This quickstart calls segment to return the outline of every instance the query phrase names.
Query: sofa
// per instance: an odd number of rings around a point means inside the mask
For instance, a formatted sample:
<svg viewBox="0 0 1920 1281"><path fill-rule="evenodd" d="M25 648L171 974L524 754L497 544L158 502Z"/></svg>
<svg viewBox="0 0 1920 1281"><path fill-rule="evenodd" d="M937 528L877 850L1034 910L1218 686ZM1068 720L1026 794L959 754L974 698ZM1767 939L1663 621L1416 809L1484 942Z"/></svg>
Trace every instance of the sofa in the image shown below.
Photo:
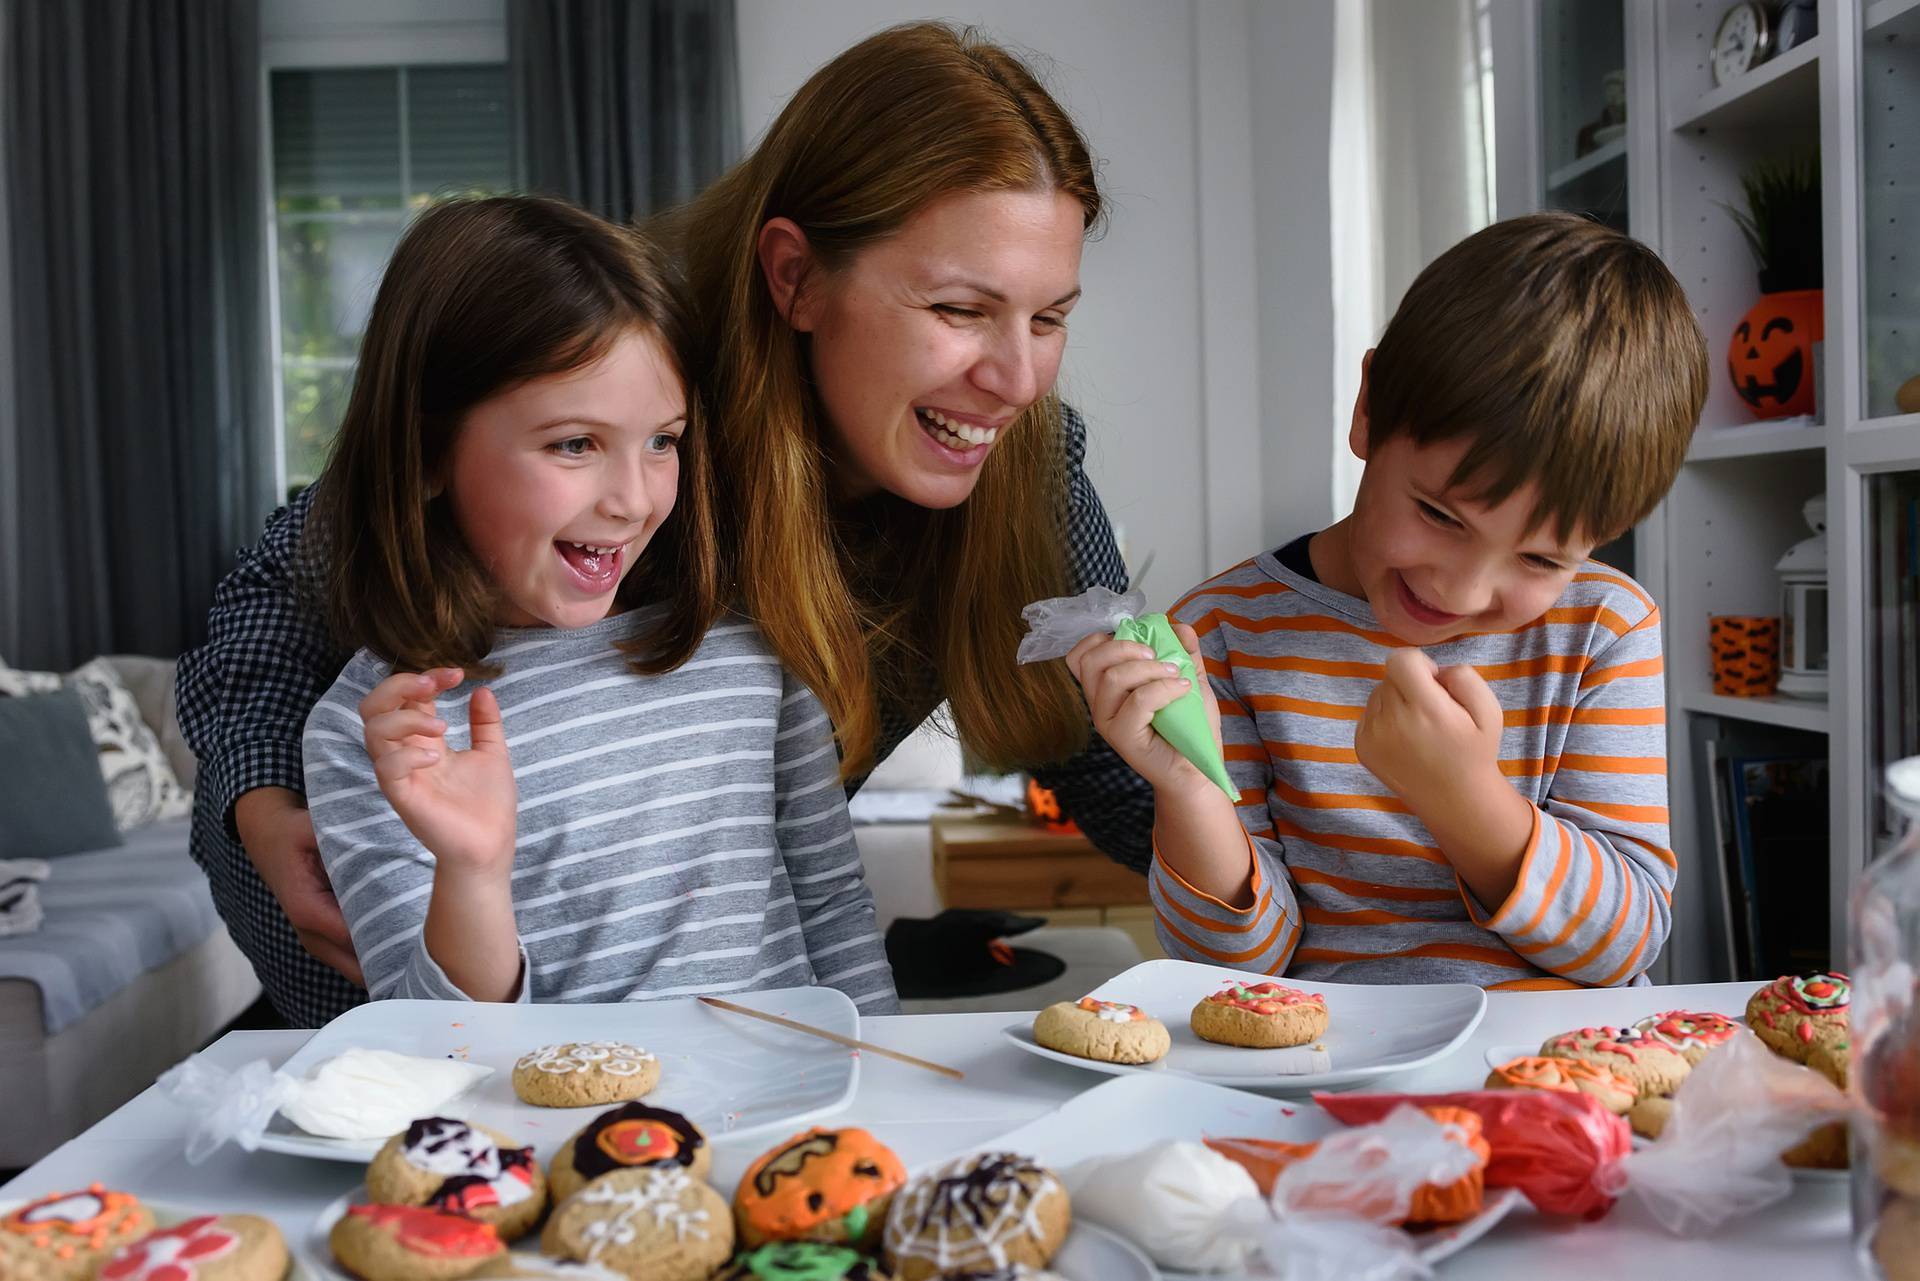
<svg viewBox="0 0 1920 1281"><path fill-rule="evenodd" d="M7 1102L8 1122L0 1128L0 1168L24 1167L103 1117L150 1084L159 1073L203 1046L258 998L261 989L251 967L219 921L204 877L188 854L188 817L164 818L124 831L122 846L54 858L39 892L45 916L31 933L0 937L0 1098ZM195 764L173 718L173 662L132 656L103 659L128 689L182 785L191 787Z"/></svg>

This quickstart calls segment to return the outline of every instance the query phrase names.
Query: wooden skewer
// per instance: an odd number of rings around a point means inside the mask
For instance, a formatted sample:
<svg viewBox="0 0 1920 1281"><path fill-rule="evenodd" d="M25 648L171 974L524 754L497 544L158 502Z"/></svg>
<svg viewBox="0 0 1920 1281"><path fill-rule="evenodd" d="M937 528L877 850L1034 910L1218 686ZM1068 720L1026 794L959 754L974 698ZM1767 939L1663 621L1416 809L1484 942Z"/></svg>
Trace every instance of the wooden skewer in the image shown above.
<svg viewBox="0 0 1920 1281"><path fill-rule="evenodd" d="M860 1051L874 1054L941 1074L955 1080L964 1080L964 1073L959 1070L783 1017L708 996L700 996L699 1000L708 1006L768 1022L791 1030L815 1036Z"/></svg>

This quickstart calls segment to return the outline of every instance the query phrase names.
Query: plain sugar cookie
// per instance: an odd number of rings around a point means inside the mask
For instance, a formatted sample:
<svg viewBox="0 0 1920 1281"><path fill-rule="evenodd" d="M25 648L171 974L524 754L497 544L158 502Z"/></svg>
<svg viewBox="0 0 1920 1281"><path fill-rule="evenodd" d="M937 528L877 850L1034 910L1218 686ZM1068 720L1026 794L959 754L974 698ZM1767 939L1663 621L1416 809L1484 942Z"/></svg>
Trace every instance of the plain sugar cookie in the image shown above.
<svg viewBox="0 0 1920 1281"><path fill-rule="evenodd" d="M1171 1040L1165 1025L1133 1005L1084 997L1077 1002L1059 1002L1039 1012L1033 1024L1034 1041L1047 1048L1086 1059L1125 1064L1139 1064L1157 1061L1169 1051Z"/></svg>

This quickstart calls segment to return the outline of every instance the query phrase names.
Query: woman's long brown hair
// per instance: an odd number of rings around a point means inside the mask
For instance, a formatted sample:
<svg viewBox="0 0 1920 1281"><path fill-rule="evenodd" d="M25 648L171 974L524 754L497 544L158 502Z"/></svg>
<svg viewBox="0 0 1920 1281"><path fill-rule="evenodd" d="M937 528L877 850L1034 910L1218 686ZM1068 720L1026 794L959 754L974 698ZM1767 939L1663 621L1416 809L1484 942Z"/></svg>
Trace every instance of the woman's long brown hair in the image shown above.
<svg viewBox="0 0 1920 1281"><path fill-rule="evenodd" d="M691 344L691 319L663 252L644 236L551 198L506 196L448 201L421 214L402 237L380 286L363 341L351 398L309 516L305 552L324 572L326 612L338 638L350 648L364 647L403 671L455 665L482 676L495 633L499 591L461 536L440 485L449 451L468 411L525 380L578 370L600 358L621 334L656 336L684 384ZM676 504L616 593L622 605L665 601L668 611L646 635L621 646L634 670L651 673L678 667L697 647L718 610L718 564L708 446L698 399L689 386Z"/></svg>
<svg viewBox="0 0 1920 1281"><path fill-rule="evenodd" d="M1069 756L1086 742L1086 713L1063 664L1015 665L1025 603L1064 592L1066 495L1058 401L1049 395L1022 413L1001 436L968 500L952 510L928 511L883 495L854 513L834 510L829 485L830 431L811 384L805 343L777 311L755 251L761 227L771 218L788 217L804 231L819 269L832 274L940 196L962 192L1054 190L1077 200L1089 231L1101 220L1102 201L1088 147L1069 117L1018 58L970 31L936 23L912 23L885 30L838 55L799 89L754 152L665 225L684 261L700 321L699 353L715 427L721 498L731 528L725 576L789 670L813 690L830 714L842 749L842 775L859 778L873 765L880 697L909 707L926 692L943 687L961 740L978 761L1000 767L1041 764Z"/></svg>

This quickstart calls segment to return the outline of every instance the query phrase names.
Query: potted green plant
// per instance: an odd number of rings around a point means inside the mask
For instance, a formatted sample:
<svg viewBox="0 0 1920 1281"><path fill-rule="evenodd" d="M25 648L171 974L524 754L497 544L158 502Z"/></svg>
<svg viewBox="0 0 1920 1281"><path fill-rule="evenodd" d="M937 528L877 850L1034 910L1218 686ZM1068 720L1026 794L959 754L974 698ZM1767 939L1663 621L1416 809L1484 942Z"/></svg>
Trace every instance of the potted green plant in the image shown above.
<svg viewBox="0 0 1920 1281"><path fill-rule="evenodd" d="M1757 260L1761 297L1736 326L1728 350L1729 373L1737 393L1759 419L1811 414L1815 406L1815 345L1824 339L1821 202L1818 152L1810 151L1760 162L1741 177L1745 208L1727 207Z"/></svg>

